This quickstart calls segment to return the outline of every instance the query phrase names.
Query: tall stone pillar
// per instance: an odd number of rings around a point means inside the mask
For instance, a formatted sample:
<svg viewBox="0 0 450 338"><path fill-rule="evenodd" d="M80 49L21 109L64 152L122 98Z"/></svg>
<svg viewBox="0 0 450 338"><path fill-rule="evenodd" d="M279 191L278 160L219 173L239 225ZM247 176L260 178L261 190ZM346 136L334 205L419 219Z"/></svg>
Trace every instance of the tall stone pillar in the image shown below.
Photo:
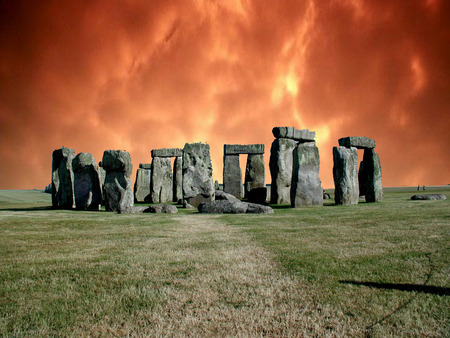
<svg viewBox="0 0 450 338"><path fill-rule="evenodd" d="M339 147L333 147L333 159L334 163L333 170L333 175L335 186L335 204L357 204L359 199L359 189L357 171L357 162L358 160L357 149L353 147L349 148L341 146Z"/></svg>
<svg viewBox="0 0 450 338"><path fill-rule="evenodd" d="M173 181L172 172L171 161L170 157L153 157L152 163L151 184L151 199L153 203L162 203L171 202L173 198Z"/></svg>
<svg viewBox="0 0 450 338"><path fill-rule="evenodd" d="M242 182L242 174L240 166L239 158L239 154L234 154L228 155L224 154L223 161L224 161L223 168L223 191L232 195L239 199L242 199L242 188L241 190Z"/></svg>
<svg viewBox="0 0 450 338"><path fill-rule="evenodd" d="M212 167L210 155L210 147L208 144L196 143L186 143L183 150L183 158L182 162L183 172L182 171L183 179L183 199L189 204L196 207L203 202L212 202L215 198L215 194L214 185L212 177Z"/></svg>
<svg viewBox="0 0 450 338"><path fill-rule="evenodd" d="M250 202L265 203L267 196L267 190L265 186L265 175L264 154L249 154L247 158L245 177L244 186L244 195Z"/></svg>
<svg viewBox="0 0 450 338"><path fill-rule="evenodd" d="M175 158L174 162L173 175L173 202L178 202L183 200L182 185L182 158L183 157L179 156Z"/></svg>
<svg viewBox="0 0 450 338"><path fill-rule="evenodd" d="M365 196L367 192L367 182L368 178L367 175L367 171L364 164L364 160L363 159L360 163L358 174L359 190L359 195L361 196Z"/></svg>
<svg viewBox="0 0 450 338"><path fill-rule="evenodd" d="M102 202L102 191L98 167L92 154L88 153L80 153L72 160L72 166L74 174L74 193L76 209L85 210L99 210Z"/></svg>
<svg viewBox="0 0 450 338"><path fill-rule="evenodd" d="M131 156L127 151L115 150L106 150L103 155L102 162L102 166L106 173L104 185L104 191L105 207L106 211L110 211L127 212L134 204L134 198L132 188L132 183L130 178L132 171Z"/></svg>
<svg viewBox="0 0 450 338"><path fill-rule="evenodd" d="M363 160L366 179L366 192L365 196L366 202L378 202L383 199L382 180L380 159L377 153L372 149L365 149L364 151Z"/></svg>
<svg viewBox="0 0 450 338"><path fill-rule="evenodd" d="M319 206L323 205L323 190L321 185L321 181L319 177L320 162L319 151L314 141L313 142L299 143L293 152L293 169L291 195L291 207L312 206Z"/></svg>
<svg viewBox="0 0 450 338"><path fill-rule="evenodd" d="M295 140L284 138L276 138L273 142L271 148L271 152L269 164L272 181L271 186L271 204L291 204L291 189L293 165L293 151L297 144Z"/></svg>
<svg viewBox="0 0 450 338"><path fill-rule="evenodd" d="M54 208L71 209L75 207L74 190L74 180L72 166L72 161L75 155L74 149L62 147L64 148L53 151L52 158L52 205Z"/></svg>
<svg viewBox="0 0 450 338"><path fill-rule="evenodd" d="M150 202L151 200L150 188L151 176L151 164L141 163L136 173L136 179L134 187L134 194L135 202Z"/></svg>

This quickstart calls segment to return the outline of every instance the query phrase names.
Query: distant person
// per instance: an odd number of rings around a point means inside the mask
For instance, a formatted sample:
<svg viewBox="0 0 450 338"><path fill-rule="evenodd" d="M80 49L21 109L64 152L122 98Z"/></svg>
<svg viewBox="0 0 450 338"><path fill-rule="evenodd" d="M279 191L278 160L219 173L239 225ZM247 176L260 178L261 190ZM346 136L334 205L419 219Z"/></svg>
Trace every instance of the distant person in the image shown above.
<svg viewBox="0 0 450 338"><path fill-rule="evenodd" d="M426 190L425 184L423 187L423 190Z"/></svg>
<svg viewBox="0 0 450 338"><path fill-rule="evenodd" d="M418 192L420 190L420 186L418 184L417 188Z"/></svg>

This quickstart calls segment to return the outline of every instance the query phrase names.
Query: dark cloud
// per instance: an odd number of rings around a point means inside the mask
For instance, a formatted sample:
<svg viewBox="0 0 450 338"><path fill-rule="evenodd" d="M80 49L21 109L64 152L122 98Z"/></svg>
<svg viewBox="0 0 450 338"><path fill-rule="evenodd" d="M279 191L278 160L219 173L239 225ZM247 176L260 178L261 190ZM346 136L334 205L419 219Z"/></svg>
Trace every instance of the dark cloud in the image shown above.
<svg viewBox="0 0 450 338"><path fill-rule="evenodd" d="M221 180L223 143L265 143L268 162L273 126L288 125L316 130L322 163L321 177L325 187L332 187L332 148L341 136L362 135L375 138L383 167L383 184L388 185L448 184L449 151L448 114L450 106L450 55L449 2L436 0L399 2L385 1L245 1L239 2L191 1L46 1L36 2L7 0L0 3L0 189L44 187L50 180L52 150L63 146L75 148L76 152L91 152L99 162L104 149L127 149L131 154L135 168L141 162L150 162L150 149L165 147L182 147L185 142L205 141L211 145L215 178Z"/></svg>

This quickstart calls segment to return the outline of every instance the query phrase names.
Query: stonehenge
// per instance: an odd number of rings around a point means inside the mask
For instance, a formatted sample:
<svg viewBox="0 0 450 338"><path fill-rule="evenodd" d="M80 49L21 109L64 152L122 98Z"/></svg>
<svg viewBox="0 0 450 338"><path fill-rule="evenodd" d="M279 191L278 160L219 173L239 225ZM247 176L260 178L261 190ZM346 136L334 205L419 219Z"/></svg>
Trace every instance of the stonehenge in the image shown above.
<svg viewBox="0 0 450 338"><path fill-rule="evenodd" d="M150 188L151 176L151 164L146 164L140 163L138 168L136 172L136 179L134 187L134 196L135 202L150 202L151 200Z"/></svg>
<svg viewBox="0 0 450 338"><path fill-rule="evenodd" d="M178 148L163 148L161 149L155 149L151 151L152 160L151 169L150 192L150 201L154 203L181 202L182 198L182 158L183 150ZM172 168L171 157L175 157L173 170Z"/></svg>
<svg viewBox="0 0 450 338"><path fill-rule="evenodd" d="M335 187L335 204L357 204L359 200L359 196L365 196L365 202L380 202L383 198L382 183L381 166L379 157L375 150L375 140L365 137L345 137L338 140L339 147L333 147L333 176ZM364 149L363 158L361 163L359 173L357 167L358 158L357 149Z"/></svg>
<svg viewBox="0 0 450 338"><path fill-rule="evenodd" d="M321 186L321 181L319 177L320 161L319 152L315 142L315 132L307 129L297 129L293 127L275 127L272 131L275 138L271 147L271 152L269 165L272 179L271 190L271 203L276 204L289 204L293 207L308 206L319 206L323 205L323 190Z"/></svg>
<svg viewBox="0 0 450 338"><path fill-rule="evenodd" d="M250 201L260 202L264 203L266 199L265 177L264 156L264 144L252 144L248 145L230 144L224 144L223 169L223 191L232 195L239 199L246 198ZM240 166L239 157L242 154L248 154L247 160L244 185L242 185L242 174Z"/></svg>

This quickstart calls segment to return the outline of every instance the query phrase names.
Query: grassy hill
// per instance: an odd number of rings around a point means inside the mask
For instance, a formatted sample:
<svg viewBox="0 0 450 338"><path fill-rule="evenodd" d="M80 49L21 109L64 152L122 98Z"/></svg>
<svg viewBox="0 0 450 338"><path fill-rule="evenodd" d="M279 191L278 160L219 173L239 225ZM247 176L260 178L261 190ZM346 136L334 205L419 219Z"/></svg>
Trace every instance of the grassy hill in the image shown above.
<svg viewBox="0 0 450 338"><path fill-rule="evenodd" d="M50 195L34 191L0 192L0 336L72 336L181 335L222 336L226 335L313 336L447 336L449 331L450 305L450 250L449 245L450 201L411 201L409 197L417 192L410 188L387 189L382 203L363 203L353 206L334 206L331 200L322 208L293 209L275 205L274 215L204 215L192 210L180 210L178 214L170 215L67 211L50 209ZM427 188L426 193L439 192L450 196L450 188Z"/></svg>

